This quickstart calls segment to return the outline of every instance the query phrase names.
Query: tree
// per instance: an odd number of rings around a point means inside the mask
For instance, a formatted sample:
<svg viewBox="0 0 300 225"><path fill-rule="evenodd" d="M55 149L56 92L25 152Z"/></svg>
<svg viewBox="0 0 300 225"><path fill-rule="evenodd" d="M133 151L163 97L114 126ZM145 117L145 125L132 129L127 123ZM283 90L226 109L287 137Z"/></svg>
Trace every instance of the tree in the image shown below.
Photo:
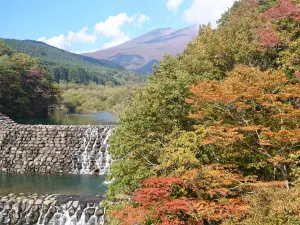
<svg viewBox="0 0 300 225"><path fill-rule="evenodd" d="M162 152L162 148L168 140L167 136L175 130L185 130L190 128L191 121L188 117L191 108L184 98L189 94L188 86L193 78L186 75L187 74L177 69L177 57L166 56L160 67L155 69L155 75L150 77L145 89L138 92L134 100L121 117L120 125L116 129L110 141L111 146L110 151L114 159L112 166L110 177L114 177L114 180L110 186L111 192L109 191L109 195L116 194L115 190L122 193L130 192L138 186L139 182L147 176L154 174L155 167L158 163L158 159ZM122 172L118 170L120 169L127 171L129 172L123 176L118 176ZM132 170L131 162L133 163L135 170ZM119 165L126 161L123 167ZM144 173L145 169L149 172ZM114 188L115 184L118 188ZM126 181L133 180L130 182Z"/></svg>
<svg viewBox="0 0 300 225"><path fill-rule="evenodd" d="M183 187L180 179L175 178L171 177L163 177L157 178L153 177L144 180L141 185L140 189L135 192L134 199L135 205L126 205L124 208L113 210L110 214L115 220L120 221L120 225L123 225L141 223L163 225L169 225L174 224L181 225L186 224L185 221L187 221L192 210L192 208L187 200L188 199L179 199L177 195L178 195L178 190Z"/></svg>
<svg viewBox="0 0 300 225"><path fill-rule="evenodd" d="M0 111L12 117L42 115L47 115L49 107L50 107L56 104L59 94L58 89L53 86L51 79L46 73L46 71L39 60L30 57L29 55L9 52L7 50L3 51L3 47L0 46L0 52L4 52L7 54L0 56Z"/></svg>
<svg viewBox="0 0 300 225"><path fill-rule="evenodd" d="M194 96L187 101L197 106L198 112L192 115L193 118L197 119L199 124L205 128L204 132L205 136L202 142L202 147L214 146L214 151L218 156L215 160L220 161L233 162L237 164L246 171L248 169L253 172L258 169L261 175L272 177L271 173L268 174L268 167L272 165L281 172L283 178L286 182L287 187L292 177L291 171L295 164L295 155L299 154L298 149L300 142L300 103L300 83L289 82L284 73L280 71L267 71L263 72L257 69L242 66L238 66L224 81L220 81L202 80L190 88Z"/></svg>
<svg viewBox="0 0 300 225"><path fill-rule="evenodd" d="M269 54L273 55L274 60L278 67L284 69L290 77L294 78L295 73L300 72L300 56L299 58L300 30L299 26L300 20L300 12L299 1L298 3L288 0L282 0L277 4L273 4L273 7L269 9L263 13L264 22L264 26L258 31L259 43L258 41L259 49L265 54Z"/></svg>

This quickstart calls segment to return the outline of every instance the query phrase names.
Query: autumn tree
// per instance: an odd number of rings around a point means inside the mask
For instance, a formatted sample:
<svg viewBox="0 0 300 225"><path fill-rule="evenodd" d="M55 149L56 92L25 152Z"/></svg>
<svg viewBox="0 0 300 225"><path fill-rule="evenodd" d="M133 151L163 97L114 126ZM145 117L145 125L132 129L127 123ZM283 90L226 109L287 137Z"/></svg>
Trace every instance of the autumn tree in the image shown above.
<svg viewBox="0 0 300 225"><path fill-rule="evenodd" d="M223 161L236 163L245 170L254 171L260 171L261 176L271 177L271 170L270 165L274 166L274 170L279 170L287 186L292 179L292 172L295 165L295 157L299 154L300 134L300 86L299 82L295 83L289 81L284 73L280 71L267 71L263 72L257 69L243 66L238 66L235 70L231 72L225 80L221 81L203 80L190 88L194 96L187 101L192 103L198 108L198 112L192 115L204 129L205 136L202 142L204 148L211 146L216 155L215 161Z"/></svg>
<svg viewBox="0 0 300 225"><path fill-rule="evenodd" d="M51 79L47 74L45 69L41 64L40 60L31 57L25 54L14 53L7 48L1 41L0 44L0 111L12 117L42 115L47 115L49 107L56 105L59 94L58 90L52 83Z"/></svg>
<svg viewBox="0 0 300 225"><path fill-rule="evenodd" d="M193 102L186 102L185 99L190 97L191 91L188 86L200 80L226 80L228 75L239 64L257 68L257 72L281 69L288 77L289 81L296 82L300 79L298 46L299 27L296 18L298 3L290 13L285 9L284 17L277 17L277 8L281 8L279 1L275 0L239 0L221 18L218 23L218 27L214 29L209 25L200 25L198 36L190 42L183 53L174 57L166 56L154 70L154 75L150 77L149 81L136 97L121 117L120 125L115 131L111 141L111 153L114 158L110 178L115 178L113 182L109 187L108 196L112 196L119 192L130 193L138 187L139 182L147 177L155 175L180 175L186 171L201 165L219 161L224 158L217 147L212 145L201 146L206 134L205 127L192 128L196 120L187 116L195 112ZM236 163L237 158L241 158L240 164L244 166L243 171L250 174L254 172L266 179L273 179L274 170L268 160L261 160L260 155L247 154L244 158L245 145L239 154L237 145L235 154L228 154L224 163ZM218 108L213 111L210 104L204 104L202 109L216 113ZM245 112L249 118L254 115L254 122L259 124L255 114ZM287 170L294 170L294 164L287 163ZM264 41L271 42L264 46ZM288 1L293 5L296 1ZM282 166L281 165L276 166L277 170ZM206 95L210 95L208 89ZM270 120L265 116L266 121ZM265 79L269 79L265 74Z"/></svg>
<svg viewBox="0 0 300 225"><path fill-rule="evenodd" d="M285 70L291 77L300 71L300 56L300 9L299 1L285 0L280 0L277 4L273 4L273 7L270 8L263 13L262 16L264 22L263 27L258 30L259 43L258 41L259 48L264 54L269 55L273 55L274 61L277 65L279 67Z"/></svg>
<svg viewBox="0 0 300 225"><path fill-rule="evenodd" d="M235 223L240 222L247 216L249 209L247 202L243 200L242 196L251 195L254 188L258 184L255 177L244 177L235 165L231 165L212 164L205 166L201 166L185 172L181 177L153 177L145 179L140 185L139 189L133 194L133 198L131 203L128 202L121 206L116 206L110 211L109 215L113 222L119 222L120 225L135 224L177 225L184 224L196 225L213 224L218 224L227 219ZM274 186L284 186L281 184L268 184Z"/></svg>
<svg viewBox="0 0 300 225"><path fill-rule="evenodd" d="M186 224L186 222L189 218L192 211L192 208L187 199L181 199L180 189L183 188L182 183L179 178L167 177L161 177L159 178L153 177L144 180L141 184L141 187L135 192L133 200L134 200L134 204L128 204L124 207L119 207L113 210L110 214L113 219L119 221L121 225L141 223L146 224L169 225L174 224L181 225Z"/></svg>
<svg viewBox="0 0 300 225"><path fill-rule="evenodd" d="M151 76L145 88L137 93L136 97L121 117L120 125L116 129L110 141L111 145L110 152L115 159L112 165L110 177L115 179L110 186L108 193L111 196L117 193L131 193L145 177L156 175L155 168L159 163L158 160L162 153L162 149L170 140L169 135L177 130L187 130L191 127L192 121L188 116L190 112L190 105L185 100L189 92L188 86L194 78L190 77L187 73L181 71L178 67L178 61L177 57L166 56L164 60L159 67L155 69L155 75Z"/></svg>

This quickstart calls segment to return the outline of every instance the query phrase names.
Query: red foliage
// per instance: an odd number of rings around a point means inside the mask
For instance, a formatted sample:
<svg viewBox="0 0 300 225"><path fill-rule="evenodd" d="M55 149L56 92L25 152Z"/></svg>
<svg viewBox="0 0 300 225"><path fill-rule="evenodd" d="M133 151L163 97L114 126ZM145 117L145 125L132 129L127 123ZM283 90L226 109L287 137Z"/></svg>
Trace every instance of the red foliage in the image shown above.
<svg viewBox="0 0 300 225"><path fill-rule="evenodd" d="M168 197L169 197L170 193L170 192L169 188L142 188L137 191L134 197L134 200L140 204L142 206L149 206L153 204L153 202L156 202Z"/></svg>
<svg viewBox="0 0 300 225"><path fill-rule="evenodd" d="M257 33L260 40L259 46L258 50L263 51L270 47L276 47L280 45L281 40L275 30L276 30L273 23L276 19L281 19L290 18L296 20L298 23L300 20L300 9L297 5L297 4L288 0L281 0L279 4L275 7L272 8L268 10L263 14L267 21L264 28L260 29Z"/></svg>
<svg viewBox="0 0 300 225"><path fill-rule="evenodd" d="M39 69L34 68L36 69L31 69L28 74L27 77L30 78L36 78L41 79L45 77L45 73Z"/></svg>
<svg viewBox="0 0 300 225"><path fill-rule="evenodd" d="M297 70L294 74L297 80L300 82L300 72L298 71Z"/></svg>
<svg viewBox="0 0 300 225"><path fill-rule="evenodd" d="M268 19L278 19L291 18L297 21L300 21L300 9L297 5L297 4L292 2L288 0L281 0L277 7L272 8L266 11L264 14Z"/></svg>
<svg viewBox="0 0 300 225"><path fill-rule="evenodd" d="M145 179L142 183L142 187L147 187L162 188L172 188L170 187L174 184L180 185L181 184L181 180L177 178L171 177L155 177L153 178L149 178Z"/></svg>
<svg viewBox="0 0 300 225"><path fill-rule="evenodd" d="M191 212L192 208L187 199L176 199L171 196L173 189L173 184L180 188L182 184L181 183L180 179L175 178L171 177L157 177L153 178L149 178L143 181L139 190L137 190L134 196L134 200L139 205L136 207L128 206L123 210L119 212L115 211L113 212L113 216L123 224L129 224L130 219L130 224L134 224L138 222L144 221L150 218L156 221L156 224L165 225L175 225L185 224L185 220ZM125 223L122 221L128 221Z"/></svg>
<svg viewBox="0 0 300 225"><path fill-rule="evenodd" d="M260 44L262 48L261 50L264 50L264 48L269 47L273 47L279 45L280 41L279 37L275 34L272 28L268 27L265 28L258 31L258 35L260 39Z"/></svg>
<svg viewBox="0 0 300 225"><path fill-rule="evenodd" d="M130 80L135 81L137 80L136 76L132 75L129 77Z"/></svg>

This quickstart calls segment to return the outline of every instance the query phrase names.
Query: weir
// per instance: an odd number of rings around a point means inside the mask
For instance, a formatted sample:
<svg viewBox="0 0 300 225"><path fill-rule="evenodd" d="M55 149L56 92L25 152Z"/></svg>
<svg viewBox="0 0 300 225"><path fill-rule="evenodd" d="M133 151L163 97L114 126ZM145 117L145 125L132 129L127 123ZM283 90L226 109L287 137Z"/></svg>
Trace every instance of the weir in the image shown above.
<svg viewBox="0 0 300 225"><path fill-rule="evenodd" d="M18 195L10 194L6 196L0 197L0 224L21 225L98 225L103 225L105 222L105 209L100 205L103 198L98 196L90 197L67 196L57 195L40 196L36 195L24 195L22 194Z"/></svg>
<svg viewBox="0 0 300 225"><path fill-rule="evenodd" d="M111 159L108 153L109 146L107 142L114 126L92 126L86 125L76 126L72 125L68 126L64 125L23 125L17 124L6 117L0 114L0 172L17 173L54 174L66 174L70 173L81 174L104 174L108 172Z"/></svg>
<svg viewBox="0 0 300 225"><path fill-rule="evenodd" d="M0 172L4 173L19 174L54 174L103 175L108 173L112 159L108 152L109 148L108 140L111 134L114 126L90 125L82 125L78 126L72 125L22 125L16 123L4 115L0 113ZM80 197L80 193L76 196L65 196L57 194L40 195L36 194L0 194L0 224L19 225L101 225L105 223L105 209L100 205L103 197L99 196L85 197Z"/></svg>

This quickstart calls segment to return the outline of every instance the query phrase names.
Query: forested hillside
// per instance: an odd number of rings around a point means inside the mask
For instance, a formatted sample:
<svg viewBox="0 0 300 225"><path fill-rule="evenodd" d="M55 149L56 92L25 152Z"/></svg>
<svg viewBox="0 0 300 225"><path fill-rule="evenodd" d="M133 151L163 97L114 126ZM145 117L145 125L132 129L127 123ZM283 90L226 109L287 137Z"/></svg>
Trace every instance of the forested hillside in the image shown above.
<svg viewBox="0 0 300 225"><path fill-rule="evenodd" d="M122 116L120 124L110 140L111 147L110 152L114 158L109 177L112 181L107 194L108 199L119 204L110 207L110 224L162 224L246 224L251 225L300 224L300 154L299 150L300 140L300 0L240 0L220 18L217 29L212 29L210 25L201 25L198 37L190 43L183 54L174 57L168 56L156 67L145 88L140 91Z"/></svg>
<svg viewBox="0 0 300 225"><path fill-rule="evenodd" d="M59 97L59 89L52 84L52 79L47 74L47 72L38 59L30 57L29 55L18 53L13 53L0 39L0 112L1 112L13 118L21 116L46 116L50 107L55 107Z"/></svg>
<svg viewBox="0 0 300 225"><path fill-rule="evenodd" d="M139 82L145 78L134 72L126 71L120 66L109 61L96 59L90 57L74 54L61 49L56 48L39 41L25 40L23 41L11 39L3 39L8 47L19 53L24 53L34 57L40 58L42 63L46 66L50 76L52 77L55 82L63 81L72 83L85 84L92 82L102 85L108 83L116 85L123 84L132 81L132 77L135 77L135 81Z"/></svg>
<svg viewBox="0 0 300 225"><path fill-rule="evenodd" d="M134 96L136 91L141 86L133 84L116 86L112 86L106 85L107 86L93 84L85 85L76 84L68 83L59 83L59 88L64 91L61 95L62 99L60 107L63 111L70 113L87 113L108 112L112 112L118 115L123 111L130 102Z"/></svg>

